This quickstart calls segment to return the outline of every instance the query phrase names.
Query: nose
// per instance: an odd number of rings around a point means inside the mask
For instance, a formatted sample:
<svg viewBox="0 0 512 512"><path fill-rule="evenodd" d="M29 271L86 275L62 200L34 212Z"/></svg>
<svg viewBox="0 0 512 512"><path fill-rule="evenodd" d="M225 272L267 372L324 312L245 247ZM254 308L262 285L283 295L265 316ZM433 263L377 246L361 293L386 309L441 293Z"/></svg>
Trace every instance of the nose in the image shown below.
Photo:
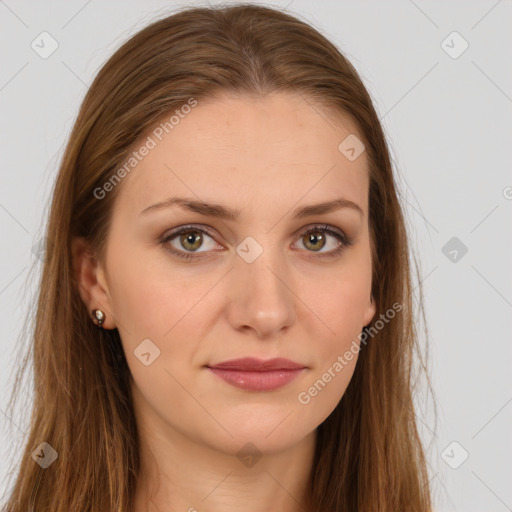
<svg viewBox="0 0 512 512"><path fill-rule="evenodd" d="M269 258L271 250L265 250L254 262L248 263L241 258L238 258L233 269L229 274L230 279L228 296L229 300L227 306L228 319L233 328L240 331L254 331L259 338L267 338L282 334L295 322L297 298L294 293L290 281L290 275L285 266L273 258Z"/></svg>

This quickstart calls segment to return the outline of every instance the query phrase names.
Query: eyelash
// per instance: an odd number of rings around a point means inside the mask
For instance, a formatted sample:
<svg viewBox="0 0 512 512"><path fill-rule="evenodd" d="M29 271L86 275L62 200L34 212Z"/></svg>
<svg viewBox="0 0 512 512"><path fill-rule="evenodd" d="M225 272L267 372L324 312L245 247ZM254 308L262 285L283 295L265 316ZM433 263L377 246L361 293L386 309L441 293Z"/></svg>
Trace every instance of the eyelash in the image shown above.
<svg viewBox="0 0 512 512"><path fill-rule="evenodd" d="M167 245L171 240L184 233L196 231L207 235L214 239L214 235L209 230L192 225L187 225L179 228L169 234L163 236L159 242L171 253L183 259L198 259L204 257L194 253L180 251L169 245ZM351 246L353 243L352 239L351 239L344 234L333 229L329 225L321 224L317 225L313 225L299 234L299 239L312 232L322 231L336 238L341 244L335 249L327 253L318 253L317 256L328 258L337 256L347 247Z"/></svg>

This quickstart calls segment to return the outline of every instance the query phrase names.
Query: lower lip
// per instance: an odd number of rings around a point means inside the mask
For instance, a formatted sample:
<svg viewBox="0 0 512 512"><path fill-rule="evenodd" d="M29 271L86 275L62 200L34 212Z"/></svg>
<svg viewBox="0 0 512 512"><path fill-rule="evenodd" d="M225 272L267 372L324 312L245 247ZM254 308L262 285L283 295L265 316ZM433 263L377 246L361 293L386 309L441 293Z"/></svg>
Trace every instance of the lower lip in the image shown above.
<svg viewBox="0 0 512 512"><path fill-rule="evenodd" d="M236 387L252 391L271 391L280 388L284 386L299 376L304 369L290 370L254 371L229 370L217 368L208 368L210 371L230 384Z"/></svg>

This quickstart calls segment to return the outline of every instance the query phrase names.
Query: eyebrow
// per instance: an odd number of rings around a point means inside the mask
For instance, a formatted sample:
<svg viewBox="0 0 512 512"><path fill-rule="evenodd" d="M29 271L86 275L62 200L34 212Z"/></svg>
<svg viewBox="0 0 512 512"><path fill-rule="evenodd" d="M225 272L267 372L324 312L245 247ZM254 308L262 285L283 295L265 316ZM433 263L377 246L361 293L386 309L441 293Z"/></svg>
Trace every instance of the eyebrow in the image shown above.
<svg viewBox="0 0 512 512"><path fill-rule="evenodd" d="M197 213L206 216L234 221L240 216L241 212L239 209L233 209L217 204L194 200L190 198L173 197L151 205L143 210L139 215L145 215L153 211L156 211L176 205L183 209ZM362 217L364 214L360 206L352 201L342 198L337 199L326 202L300 207L293 211L293 218L302 218L315 215L324 214L343 208L350 208L358 211Z"/></svg>

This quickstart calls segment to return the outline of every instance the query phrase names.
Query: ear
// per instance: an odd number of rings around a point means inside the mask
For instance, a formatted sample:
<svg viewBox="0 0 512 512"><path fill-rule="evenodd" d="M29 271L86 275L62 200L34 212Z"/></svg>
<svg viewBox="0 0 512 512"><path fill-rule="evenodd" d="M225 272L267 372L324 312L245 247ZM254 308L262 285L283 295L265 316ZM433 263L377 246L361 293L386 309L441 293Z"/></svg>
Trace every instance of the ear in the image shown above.
<svg viewBox="0 0 512 512"><path fill-rule="evenodd" d="M376 311L376 307L375 302L372 295L371 297L370 295L370 299L367 306L366 311L363 318L364 324L362 325L366 326L370 323L375 315Z"/></svg>
<svg viewBox="0 0 512 512"><path fill-rule="evenodd" d="M75 237L72 241L71 245L73 268L74 276L76 280L79 293L88 311L89 317L93 320L92 310L99 309L104 312L106 317L102 327L105 329L114 329L116 325L112 311L111 299L103 267L97 260L93 252L83 237Z"/></svg>

